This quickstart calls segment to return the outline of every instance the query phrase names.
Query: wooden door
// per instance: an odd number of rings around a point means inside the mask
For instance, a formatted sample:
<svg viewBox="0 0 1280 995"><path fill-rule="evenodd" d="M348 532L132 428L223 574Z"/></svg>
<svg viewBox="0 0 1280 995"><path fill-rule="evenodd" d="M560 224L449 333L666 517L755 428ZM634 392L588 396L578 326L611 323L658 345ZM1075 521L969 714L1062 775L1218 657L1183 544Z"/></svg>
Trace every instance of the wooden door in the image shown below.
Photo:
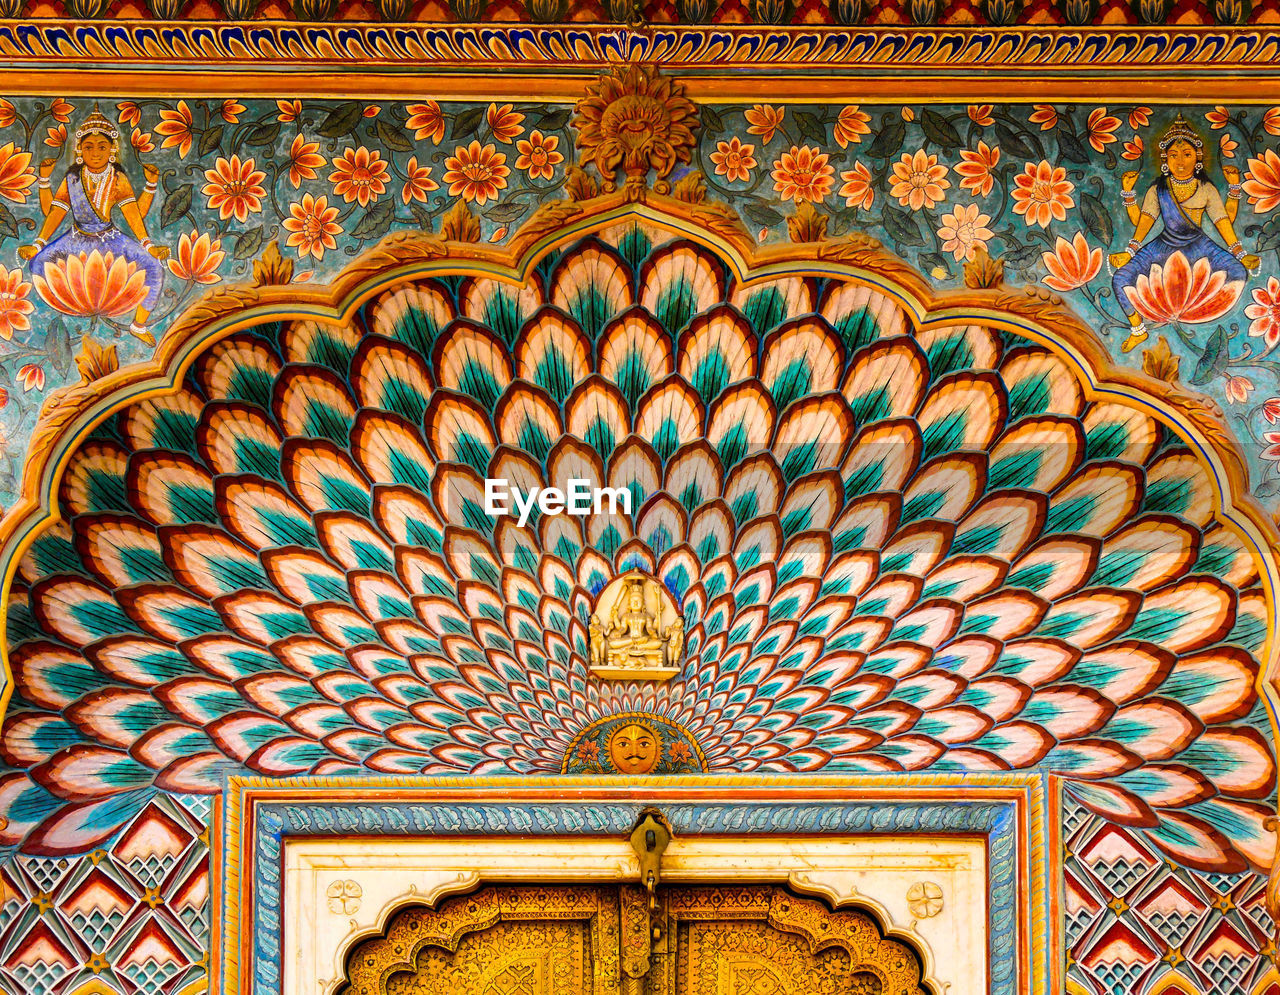
<svg viewBox="0 0 1280 995"><path fill-rule="evenodd" d="M855 909L831 910L820 900L799 896L778 885L662 887L652 910L646 892L635 886L563 886L494 886L442 901L437 908L412 907L394 916L386 934L360 943L348 958L346 980L335 995L936 995L922 986L920 957L903 941L884 937L872 916Z"/></svg>

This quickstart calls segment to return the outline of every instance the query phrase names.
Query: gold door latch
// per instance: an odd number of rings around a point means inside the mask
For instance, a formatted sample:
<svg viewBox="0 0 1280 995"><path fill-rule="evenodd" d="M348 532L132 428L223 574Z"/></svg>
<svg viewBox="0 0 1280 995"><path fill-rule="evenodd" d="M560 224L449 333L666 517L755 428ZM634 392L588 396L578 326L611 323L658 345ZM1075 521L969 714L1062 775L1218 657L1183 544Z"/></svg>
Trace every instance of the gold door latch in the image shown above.
<svg viewBox="0 0 1280 995"><path fill-rule="evenodd" d="M671 840L671 833L660 813L650 811L643 813L642 818L633 831L630 837L630 843L638 858L640 870L640 882L648 892L651 911L656 909L656 892L660 879L660 869L661 859Z"/></svg>
<svg viewBox="0 0 1280 995"><path fill-rule="evenodd" d="M643 989L643 980L651 968L654 945L663 939L662 913L658 903L657 892L661 877L661 859L671 840L671 832L662 815L655 811L645 811L630 836L630 844L638 858L640 885L624 885L620 892L622 903L622 968L621 995L639 995Z"/></svg>

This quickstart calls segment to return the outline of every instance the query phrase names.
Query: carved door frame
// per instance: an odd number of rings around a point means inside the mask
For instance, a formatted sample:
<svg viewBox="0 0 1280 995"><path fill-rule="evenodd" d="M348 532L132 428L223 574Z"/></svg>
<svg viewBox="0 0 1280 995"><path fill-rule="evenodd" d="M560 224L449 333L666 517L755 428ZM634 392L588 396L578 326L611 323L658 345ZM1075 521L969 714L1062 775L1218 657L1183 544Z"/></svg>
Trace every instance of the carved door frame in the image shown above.
<svg viewBox="0 0 1280 995"><path fill-rule="evenodd" d="M664 883L786 883L799 892L872 911L886 935L908 939L925 962L925 980L937 990L1018 995L1050 989L1060 977L1062 945L1049 912L1058 888L1034 839L1055 847L1057 786L1038 774L972 777L687 777L654 779L652 788L610 777L397 779L374 783L232 781L225 799L220 976L212 989L233 995L334 995L346 952L363 939L380 933L398 910L473 889L479 883L617 883L638 881L638 866L626 838L642 808L657 805L670 820L676 836L663 859Z"/></svg>

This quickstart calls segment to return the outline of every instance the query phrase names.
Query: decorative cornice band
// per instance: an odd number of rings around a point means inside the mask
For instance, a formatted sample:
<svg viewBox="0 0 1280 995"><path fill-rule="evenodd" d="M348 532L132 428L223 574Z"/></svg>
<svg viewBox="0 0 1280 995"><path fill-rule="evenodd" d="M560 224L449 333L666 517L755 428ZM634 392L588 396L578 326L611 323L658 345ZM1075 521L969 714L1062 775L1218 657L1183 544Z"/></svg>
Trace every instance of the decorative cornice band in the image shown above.
<svg viewBox="0 0 1280 995"><path fill-rule="evenodd" d="M495 68L574 67L581 73L619 62L653 62L674 69L756 67L797 72L839 69L843 73L900 75L905 72L954 74L977 68L1032 72L1039 78L1097 71L1136 73L1158 70L1189 75L1206 68L1280 76L1280 31L1261 28L1050 28L1026 26L1003 28L840 28L731 26L630 29L619 25L565 26L259 22L249 23L125 21L78 22L44 20L0 21L0 62L13 66L172 68L177 71L236 65L311 71L344 66L364 72L430 68L445 70L482 64Z"/></svg>

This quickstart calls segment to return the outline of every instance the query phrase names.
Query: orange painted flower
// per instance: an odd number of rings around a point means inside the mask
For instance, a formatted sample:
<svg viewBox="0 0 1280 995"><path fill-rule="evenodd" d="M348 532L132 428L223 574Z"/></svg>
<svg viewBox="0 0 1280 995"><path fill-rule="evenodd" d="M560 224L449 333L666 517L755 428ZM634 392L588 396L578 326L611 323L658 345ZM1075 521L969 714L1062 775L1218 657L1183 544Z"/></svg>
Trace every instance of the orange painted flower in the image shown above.
<svg viewBox="0 0 1280 995"><path fill-rule="evenodd" d="M361 115L366 118L374 118L379 114L381 109L380 105L374 104L370 104L365 107Z"/></svg>
<svg viewBox="0 0 1280 995"><path fill-rule="evenodd" d="M65 125L58 125L47 130L47 135L44 141L45 144L55 148L60 148L66 143L67 137L67 131Z"/></svg>
<svg viewBox="0 0 1280 995"><path fill-rule="evenodd" d="M222 220L226 220L233 216L240 222L244 222L250 213L258 213L262 208L262 198L266 192L262 184L266 177L264 172L255 168L255 160L251 157L242 162L238 154L229 159L218 157L213 169L205 170L206 183L201 191L208 199L209 210L217 210Z"/></svg>
<svg viewBox="0 0 1280 995"><path fill-rule="evenodd" d="M1274 150L1266 149L1261 159L1249 158L1247 165L1247 171L1242 185L1242 189L1256 213L1268 213L1280 203L1280 158Z"/></svg>
<svg viewBox="0 0 1280 995"><path fill-rule="evenodd" d="M1122 158L1129 160L1136 160L1142 157L1144 150L1144 141L1140 135L1135 134L1123 144Z"/></svg>
<svg viewBox="0 0 1280 995"><path fill-rule="evenodd" d="M981 126L990 126L994 124L993 107L991 104L981 104L967 106L967 113L970 119L975 123Z"/></svg>
<svg viewBox="0 0 1280 995"><path fill-rule="evenodd" d="M30 322L28 316L34 311L34 304L28 299L32 286L23 280L22 271L18 269L8 270L0 267L0 338L11 340L13 331L30 329Z"/></svg>
<svg viewBox="0 0 1280 995"><path fill-rule="evenodd" d="M1263 120L1263 126L1267 133L1275 136L1280 134L1280 107L1271 107L1264 113Z"/></svg>
<svg viewBox="0 0 1280 995"><path fill-rule="evenodd" d="M447 171L444 175L444 181L449 184L448 192L452 196L462 196L464 200L482 205L490 199L496 199L498 191L505 188L510 170L505 164L505 154L497 152L492 143L481 146L478 140L473 140L468 147L459 146L453 155L446 159Z"/></svg>
<svg viewBox="0 0 1280 995"><path fill-rule="evenodd" d="M137 103L133 101L124 101L117 104L118 118L119 122L135 128L139 127L141 119L141 110Z"/></svg>
<svg viewBox="0 0 1280 995"><path fill-rule="evenodd" d="M710 159L715 166L717 175L725 176L728 182L743 181L750 180L752 171L758 164L754 156L755 145L750 143L744 144L736 136L727 141L719 141L716 150L710 154Z"/></svg>
<svg viewBox="0 0 1280 995"><path fill-rule="evenodd" d="M1187 323L1195 324L1213 321L1222 317L1234 307L1243 291L1244 280L1228 281L1225 271L1214 269L1206 257L1197 258L1193 267L1181 251L1175 251L1164 264L1154 264L1148 273L1139 275L1134 286L1125 288L1129 301L1144 319L1155 324Z"/></svg>
<svg viewBox="0 0 1280 995"><path fill-rule="evenodd" d="M24 364L17 372L17 381L22 384L24 392L28 392L32 390L43 391L46 381L45 371L41 365L33 363Z"/></svg>
<svg viewBox="0 0 1280 995"><path fill-rule="evenodd" d="M228 98L223 101L219 113L225 122L233 124L237 123L240 115L246 110L246 107L233 98Z"/></svg>
<svg viewBox="0 0 1280 995"><path fill-rule="evenodd" d="M1107 144L1114 143L1117 139L1114 133L1121 123L1118 118L1107 113L1106 107L1099 107L1090 112L1087 123L1087 127L1090 145L1097 151L1103 153Z"/></svg>
<svg viewBox="0 0 1280 995"><path fill-rule="evenodd" d="M986 226L991 220L989 216L980 212L976 204L961 204L955 206L952 212L942 215L938 234L942 242L942 252L952 252L955 260L971 260L978 249L986 246L993 233Z"/></svg>
<svg viewBox="0 0 1280 995"><path fill-rule="evenodd" d="M757 104L746 111L744 116L749 125L747 132L761 137L762 144L767 145L773 138L776 132L781 126L785 112L785 108L777 108L771 105Z"/></svg>
<svg viewBox="0 0 1280 995"><path fill-rule="evenodd" d="M176 257L171 257L167 263L169 269L177 278L201 284L210 284L218 282L221 278L216 272L218 266L224 261L226 253L221 250L221 239L210 240L210 234L206 232L193 239L197 232L182 234L179 240Z"/></svg>
<svg viewBox="0 0 1280 995"><path fill-rule="evenodd" d="M276 101L278 110L277 120L283 123L290 123L296 120L301 113L302 108L301 101L296 99L292 100L279 99Z"/></svg>
<svg viewBox="0 0 1280 995"><path fill-rule="evenodd" d="M131 135L130 140L132 146L139 154L148 153L155 150L155 145L149 132L143 132L136 128L134 128Z"/></svg>
<svg viewBox="0 0 1280 995"><path fill-rule="evenodd" d="M429 101L425 103L412 104L408 106L409 117L406 122L406 127L414 130L416 140L430 138L433 143L437 145L443 140L445 131L445 121L437 101Z"/></svg>
<svg viewBox="0 0 1280 995"><path fill-rule="evenodd" d="M900 205L907 206L915 212L923 208L932 208L945 197L944 191L951 187L947 177L948 169L946 165L939 163L936 155L927 154L922 148L913 153L904 153L899 161L893 164L890 194L898 199Z"/></svg>
<svg viewBox="0 0 1280 995"><path fill-rule="evenodd" d="M1052 130L1058 124L1058 115L1056 109L1050 104L1035 104L1029 119L1030 123L1039 124L1041 131Z"/></svg>
<svg viewBox="0 0 1280 995"><path fill-rule="evenodd" d="M1270 276L1265 287L1255 288L1252 292L1253 301L1245 309L1245 314L1251 321L1248 334L1253 337L1262 337L1268 349L1274 348L1280 341L1280 281L1274 276ZM1274 416L1267 419L1274 422Z"/></svg>
<svg viewBox="0 0 1280 995"><path fill-rule="evenodd" d="M904 121L911 122L915 120L915 112L910 106L904 106L901 110L901 116Z"/></svg>
<svg viewBox="0 0 1280 995"><path fill-rule="evenodd" d="M1249 394L1254 388L1253 382L1247 377L1231 375L1226 375L1224 384L1226 399L1231 403L1244 403L1248 401Z"/></svg>
<svg viewBox="0 0 1280 995"><path fill-rule="evenodd" d="M1043 282L1052 289L1062 292L1074 290L1090 282L1099 274L1103 261L1103 251L1100 247L1090 248L1084 234L1078 231L1069 242L1059 235L1054 251L1042 253L1042 261L1049 274Z"/></svg>
<svg viewBox="0 0 1280 995"><path fill-rule="evenodd" d="M486 113L486 120L495 140L505 144L509 144L524 131L521 123L524 119L524 114L514 111L511 104L505 104L501 107L491 102Z"/></svg>
<svg viewBox="0 0 1280 995"><path fill-rule="evenodd" d="M870 116L855 105L843 107L833 128L833 136L838 145L843 148L850 144L860 143L863 135L870 134Z"/></svg>
<svg viewBox="0 0 1280 995"><path fill-rule="evenodd" d="M180 157L184 158L190 150L193 140L193 120L191 111L185 100L181 100L176 109L165 109L160 112L160 122L154 130L164 137L162 148L178 147Z"/></svg>
<svg viewBox="0 0 1280 995"><path fill-rule="evenodd" d="M829 163L829 156L808 145L800 147L793 146L789 151L783 153L775 163L771 174L774 181L774 189L783 200L792 200L798 204L805 201L820 202L831 193L834 182L834 169Z"/></svg>
<svg viewBox="0 0 1280 995"><path fill-rule="evenodd" d="M1222 158L1234 158L1239 144L1231 137L1229 133L1225 132L1220 137L1220 153Z"/></svg>
<svg viewBox="0 0 1280 995"><path fill-rule="evenodd" d="M30 167L31 153L18 149L12 141L0 148L0 197L18 203L25 203L31 188L36 183L36 177Z"/></svg>
<svg viewBox="0 0 1280 995"><path fill-rule="evenodd" d="M405 203L415 200L425 202L430 192L439 189L439 184L432 179L430 173L430 167L420 167L415 155L408 160L406 168L408 178L402 189L402 198Z"/></svg>
<svg viewBox="0 0 1280 995"><path fill-rule="evenodd" d="M1074 184L1066 178L1065 168L1053 166L1043 159L1039 164L1027 163L1023 173L1015 177L1015 188L1012 193L1014 201L1014 213L1023 215L1027 226L1038 225L1043 228L1048 226L1051 220L1065 220L1067 209L1076 206L1073 196Z"/></svg>
<svg viewBox="0 0 1280 995"><path fill-rule="evenodd" d="M49 110L55 121L63 123L68 123L74 110L74 106L63 98L59 97L54 99L50 106Z"/></svg>
<svg viewBox="0 0 1280 995"><path fill-rule="evenodd" d="M315 179L317 169L325 165L326 159L318 153L319 147L318 142L306 142L301 132L293 138L288 158L290 183L297 189L304 180Z"/></svg>
<svg viewBox="0 0 1280 995"><path fill-rule="evenodd" d="M501 226L493 231L490 235L488 239L491 243L496 243L501 241L508 234L508 230L507 226Z"/></svg>
<svg viewBox="0 0 1280 995"><path fill-rule="evenodd" d="M1230 121L1230 113L1223 105L1217 105L1213 110L1206 113L1205 118L1211 125L1214 130L1220 129L1226 126Z"/></svg>
<svg viewBox="0 0 1280 995"><path fill-rule="evenodd" d="M147 297L146 273L134 263L111 252L103 253L96 249L89 253L80 253L46 263L42 274L36 274L33 279L35 289L45 302L62 313L80 317L115 317L135 310Z"/></svg>
<svg viewBox="0 0 1280 995"><path fill-rule="evenodd" d="M1273 425L1280 417L1280 397L1272 397L1264 402L1262 408L1262 412L1267 421Z"/></svg>
<svg viewBox="0 0 1280 995"><path fill-rule="evenodd" d="M1152 112L1152 108L1145 106L1139 106L1130 111L1128 118L1129 126L1135 130L1142 127L1146 127L1150 121L1150 115Z"/></svg>
<svg viewBox="0 0 1280 995"><path fill-rule="evenodd" d="M334 170L328 178L334 186L335 195L342 196L347 203L357 201L362 207L376 201L385 190L388 177L387 164L381 160L381 153L377 150L371 151L364 146L355 149L347 148L341 156L332 160Z"/></svg>
<svg viewBox="0 0 1280 995"><path fill-rule="evenodd" d="M857 209L869 210L874 202L874 189L872 185L872 177L867 167L863 163L855 161L853 169L841 172L840 177L843 182L838 194L845 198L847 206Z"/></svg>
<svg viewBox="0 0 1280 995"><path fill-rule="evenodd" d="M8 127L13 124L16 119L16 107L12 102L6 99L0 98L0 128Z"/></svg>
<svg viewBox="0 0 1280 995"><path fill-rule="evenodd" d="M993 171L1000 161L1000 150L998 146L994 148L990 147L983 141L979 141L977 151L960 150L961 162L955 166L955 172L961 176L960 187L983 197L991 193L993 186Z"/></svg>
<svg viewBox="0 0 1280 995"><path fill-rule="evenodd" d="M289 205L291 216L283 221L283 226L290 234L285 245L296 248L300 258L310 255L318 260L322 259L325 251L336 248L335 236L342 233L343 229L335 220L339 213L338 208L328 206L326 197L313 198L310 193L305 193L301 202Z"/></svg>
<svg viewBox="0 0 1280 995"><path fill-rule="evenodd" d="M515 167L526 171L531 178L539 178L550 179L553 175L554 167L563 162L563 155L557 151L559 139L556 135L544 136L539 130L534 130L527 139L521 139L516 143L518 154Z"/></svg>

